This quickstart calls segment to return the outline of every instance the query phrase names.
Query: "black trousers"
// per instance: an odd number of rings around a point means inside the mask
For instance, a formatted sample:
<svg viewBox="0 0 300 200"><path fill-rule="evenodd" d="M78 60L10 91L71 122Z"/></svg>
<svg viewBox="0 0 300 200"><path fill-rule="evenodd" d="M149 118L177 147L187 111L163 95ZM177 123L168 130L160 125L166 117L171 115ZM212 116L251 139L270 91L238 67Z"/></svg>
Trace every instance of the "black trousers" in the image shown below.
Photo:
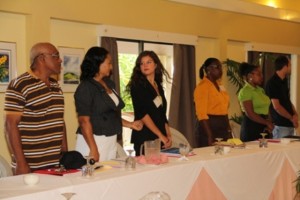
<svg viewBox="0 0 300 200"><path fill-rule="evenodd" d="M243 142L252 141L256 140L262 137L260 134L266 132L266 126L262 124L253 121L246 115L244 113L242 122L241 127L240 137ZM265 115L259 115L262 117L266 119L267 119L267 116ZM265 138L269 138L268 136Z"/></svg>
<svg viewBox="0 0 300 200"><path fill-rule="evenodd" d="M227 115L209 115L209 117L208 122L213 135L213 138L223 138L223 141L225 141L230 138L232 138L231 134L228 130L229 126L228 117ZM198 146L201 147L209 146L208 143L208 137L205 131L204 130L204 126L203 128L201 124L198 120L197 124L198 123L196 130L197 132L196 134L198 139L197 140Z"/></svg>

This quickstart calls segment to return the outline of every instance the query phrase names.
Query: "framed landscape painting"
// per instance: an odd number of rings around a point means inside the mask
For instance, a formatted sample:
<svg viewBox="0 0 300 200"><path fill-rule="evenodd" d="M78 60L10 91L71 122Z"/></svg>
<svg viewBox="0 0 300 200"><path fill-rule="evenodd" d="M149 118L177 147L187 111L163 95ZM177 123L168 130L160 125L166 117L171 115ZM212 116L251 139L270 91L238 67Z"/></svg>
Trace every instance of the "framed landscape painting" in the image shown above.
<svg viewBox="0 0 300 200"><path fill-rule="evenodd" d="M80 48L59 47L60 56L62 60L62 68L60 78L60 83L64 92L74 92L76 89L80 81L79 76L80 78L80 67L84 54L84 49Z"/></svg>
<svg viewBox="0 0 300 200"><path fill-rule="evenodd" d="M8 84L11 80L17 76L16 65L16 44L11 42L1 42L0 40L0 91L3 92L6 90Z"/></svg>

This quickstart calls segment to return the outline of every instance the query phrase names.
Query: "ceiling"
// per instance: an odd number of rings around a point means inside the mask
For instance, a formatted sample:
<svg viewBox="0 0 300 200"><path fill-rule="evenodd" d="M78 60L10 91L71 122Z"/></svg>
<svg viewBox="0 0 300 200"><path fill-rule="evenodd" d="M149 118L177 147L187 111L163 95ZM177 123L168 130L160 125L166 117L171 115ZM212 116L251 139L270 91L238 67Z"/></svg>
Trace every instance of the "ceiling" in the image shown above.
<svg viewBox="0 0 300 200"><path fill-rule="evenodd" d="M267 6L274 6L281 9L288 10L292 10L300 12L300 1L298 0L240 0L243 1L253 3L254 3Z"/></svg>
<svg viewBox="0 0 300 200"><path fill-rule="evenodd" d="M207 7L222 10L230 11L240 13L265 17L284 20L300 23L300 0L168 0L181 3L194 5L203 7Z"/></svg>

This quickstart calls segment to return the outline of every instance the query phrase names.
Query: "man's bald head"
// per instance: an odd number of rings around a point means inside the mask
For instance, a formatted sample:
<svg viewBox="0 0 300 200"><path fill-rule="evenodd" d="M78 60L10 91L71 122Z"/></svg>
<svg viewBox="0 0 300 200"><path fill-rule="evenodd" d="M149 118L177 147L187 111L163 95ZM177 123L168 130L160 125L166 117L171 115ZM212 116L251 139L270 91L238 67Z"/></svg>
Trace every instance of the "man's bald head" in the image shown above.
<svg viewBox="0 0 300 200"><path fill-rule="evenodd" d="M48 53L50 51L54 51L52 50L57 48L56 47L50 43L44 42L46 43L38 43L34 45L31 49L30 54L30 61L31 65L30 68L32 69L36 68L34 67L35 61L38 57L40 55L41 55L45 53Z"/></svg>

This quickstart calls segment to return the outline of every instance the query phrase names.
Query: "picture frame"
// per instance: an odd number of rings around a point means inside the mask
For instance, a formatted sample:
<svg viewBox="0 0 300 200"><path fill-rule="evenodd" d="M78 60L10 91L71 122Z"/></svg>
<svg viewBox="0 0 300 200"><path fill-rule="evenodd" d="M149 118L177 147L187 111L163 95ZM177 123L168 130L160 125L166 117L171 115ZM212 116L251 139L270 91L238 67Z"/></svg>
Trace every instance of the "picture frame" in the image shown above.
<svg viewBox="0 0 300 200"><path fill-rule="evenodd" d="M12 42L10 42L0 41L0 92L5 92L10 81L15 78L17 77L16 58L16 43Z"/></svg>
<svg viewBox="0 0 300 200"><path fill-rule="evenodd" d="M84 49L82 48L62 47L58 47L59 52L62 60L62 67L59 79L60 84L63 91L64 92L75 92L76 89L80 81L80 66L82 62L84 55Z"/></svg>

